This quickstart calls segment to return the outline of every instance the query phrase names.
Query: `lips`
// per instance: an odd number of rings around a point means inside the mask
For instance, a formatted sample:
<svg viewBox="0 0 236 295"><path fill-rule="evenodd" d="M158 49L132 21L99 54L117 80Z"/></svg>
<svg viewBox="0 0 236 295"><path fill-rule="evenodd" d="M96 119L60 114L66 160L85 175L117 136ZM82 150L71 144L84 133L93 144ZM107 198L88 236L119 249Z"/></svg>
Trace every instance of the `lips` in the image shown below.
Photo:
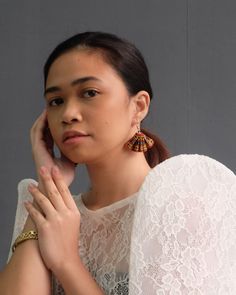
<svg viewBox="0 0 236 295"><path fill-rule="evenodd" d="M62 139L63 143L64 142L69 139L77 137L84 137L89 135L85 133L80 131L68 131L64 133Z"/></svg>

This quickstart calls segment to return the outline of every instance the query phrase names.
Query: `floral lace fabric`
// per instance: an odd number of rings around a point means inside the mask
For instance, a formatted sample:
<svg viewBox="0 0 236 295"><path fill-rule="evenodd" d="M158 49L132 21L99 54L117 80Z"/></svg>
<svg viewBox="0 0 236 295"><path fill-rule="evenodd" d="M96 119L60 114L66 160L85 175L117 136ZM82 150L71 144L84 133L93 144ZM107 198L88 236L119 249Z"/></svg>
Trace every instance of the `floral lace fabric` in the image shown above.
<svg viewBox="0 0 236 295"><path fill-rule="evenodd" d="M139 193L135 211L131 241L130 270L130 295L136 295L143 294L154 295L231 295L236 294L236 177L234 173L221 163L209 157L195 154L197 155L181 155L173 157L161 163L152 170L146 179Z"/></svg>
<svg viewBox="0 0 236 295"><path fill-rule="evenodd" d="M141 294L156 295L201 295L231 295L236 294L236 177L234 173L220 162L203 155L182 154L166 160L152 169L145 179L139 191L135 194L113 204L95 211L89 210L84 206L80 195L74 197L81 214L81 221L80 240L78 244L78 250L83 262L106 295L137 295ZM32 199L27 190L27 186L31 179L27 179L20 182L18 186L18 202L12 242L22 230L27 216L27 212L22 204L25 199ZM62 287L56 278L52 275L52 295L65 295Z"/></svg>
<svg viewBox="0 0 236 295"><path fill-rule="evenodd" d="M81 214L80 239L78 246L79 253L82 261L93 277L107 295L128 295L128 277L129 267L130 239L133 216L137 193L111 205L95 211L89 210L84 206L80 195L74 198ZM63 289L59 282L54 277L54 294L64 294Z"/></svg>
<svg viewBox="0 0 236 295"><path fill-rule="evenodd" d="M136 193L124 199L106 207L93 211L86 208L82 201L81 194L73 197L80 211L81 216L80 233L80 239L78 243L78 250L83 263L103 290L106 295L128 295L130 242L131 231L135 205L137 197ZM24 200L33 200L27 189L28 184L35 181L31 179L25 179L18 184L18 201L15 224L12 242L22 230L28 214L23 204ZM54 275L52 275L52 295L66 295L60 283ZM9 259L11 254L10 252Z"/></svg>

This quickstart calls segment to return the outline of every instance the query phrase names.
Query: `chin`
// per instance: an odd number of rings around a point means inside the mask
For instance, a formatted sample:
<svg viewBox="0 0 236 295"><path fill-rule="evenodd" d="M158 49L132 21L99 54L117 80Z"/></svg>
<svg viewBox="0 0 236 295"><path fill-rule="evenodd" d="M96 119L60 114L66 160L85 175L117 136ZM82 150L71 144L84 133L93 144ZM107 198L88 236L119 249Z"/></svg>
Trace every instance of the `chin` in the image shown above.
<svg viewBox="0 0 236 295"><path fill-rule="evenodd" d="M64 153L65 156L71 161L76 164L86 164L86 163L91 161L92 160L90 155L86 154L86 155L81 154L81 151L78 155L77 153L72 153L68 154Z"/></svg>

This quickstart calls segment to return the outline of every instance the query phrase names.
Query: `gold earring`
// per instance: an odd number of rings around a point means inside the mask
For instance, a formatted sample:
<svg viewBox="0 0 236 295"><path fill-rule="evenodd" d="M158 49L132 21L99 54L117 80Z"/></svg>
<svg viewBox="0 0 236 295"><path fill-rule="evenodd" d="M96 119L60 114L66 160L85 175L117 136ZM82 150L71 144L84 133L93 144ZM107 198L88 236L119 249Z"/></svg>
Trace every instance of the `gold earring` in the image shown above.
<svg viewBox="0 0 236 295"><path fill-rule="evenodd" d="M126 144L127 147L131 150L137 152L145 152L149 149L154 145L154 140L149 137L142 132L141 133L140 129L138 125L137 126L138 131L135 134Z"/></svg>

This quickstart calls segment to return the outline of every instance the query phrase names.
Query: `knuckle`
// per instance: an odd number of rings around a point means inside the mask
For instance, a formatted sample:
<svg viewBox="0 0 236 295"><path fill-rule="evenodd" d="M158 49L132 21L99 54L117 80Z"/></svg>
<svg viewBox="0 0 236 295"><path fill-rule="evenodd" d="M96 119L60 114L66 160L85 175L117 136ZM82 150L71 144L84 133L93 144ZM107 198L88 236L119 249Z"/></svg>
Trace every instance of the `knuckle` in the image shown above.
<svg viewBox="0 0 236 295"><path fill-rule="evenodd" d="M33 209L32 208L31 213L32 216L37 218L39 216L39 212L37 210Z"/></svg>
<svg viewBox="0 0 236 295"><path fill-rule="evenodd" d="M46 181L50 181L51 179L50 175L48 174L44 174L46 175L43 175L44 180Z"/></svg>
<svg viewBox="0 0 236 295"><path fill-rule="evenodd" d="M50 225L47 221L43 221L39 226L40 227L40 231L44 233L50 230Z"/></svg>
<svg viewBox="0 0 236 295"><path fill-rule="evenodd" d="M61 216L57 214L54 214L53 216L53 220L57 225L61 225L63 222L63 220Z"/></svg>
<svg viewBox="0 0 236 295"><path fill-rule="evenodd" d="M49 199L53 199L54 197L58 195L58 192L56 190L52 190L48 192L48 195Z"/></svg>
<svg viewBox="0 0 236 295"><path fill-rule="evenodd" d="M68 188L66 187L62 187L61 189L61 193L64 194L68 194Z"/></svg>
<svg viewBox="0 0 236 295"><path fill-rule="evenodd" d="M39 198L38 199L38 203L41 204L46 204L47 202L47 200L45 198L41 197Z"/></svg>
<svg viewBox="0 0 236 295"><path fill-rule="evenodd" d="M67 220L69 220L73 222L73 221L77 221L79 217L76 213L70 210L65 210L63 216L64 214L64 218Z"/></svg>
<svg viewBox="0 0 236 295"><path fill-rule="evenodd" d="M73 219L78 220L80 220L80 214L78 210L74 211L70 211L70 215Z"/></svg>
<svg viewBox="0 0 236 295"><path fill-rule="evenodd" d="M71 211L69 210L65 210L64 213L66 217L71 218L73 215Z"/></svg>
<svg viewBox="0 0 236 295"><path fill-rule="evenodd" d="M62 180L63 178L59 170L57 174L56 172L54 175L58 180Z"/></svg>

